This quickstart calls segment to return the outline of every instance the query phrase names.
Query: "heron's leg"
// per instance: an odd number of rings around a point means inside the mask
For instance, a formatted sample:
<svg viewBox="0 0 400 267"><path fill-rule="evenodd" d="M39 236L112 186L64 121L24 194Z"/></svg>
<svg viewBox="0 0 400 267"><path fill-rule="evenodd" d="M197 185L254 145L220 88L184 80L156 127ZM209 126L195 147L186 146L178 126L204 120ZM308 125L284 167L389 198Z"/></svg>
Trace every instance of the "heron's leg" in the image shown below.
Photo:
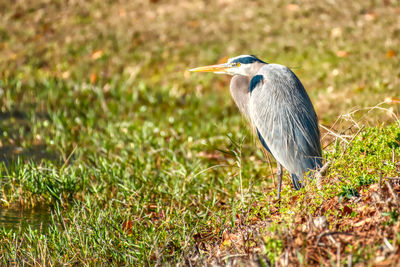
<svg viewBox="0 0 400 267"><path fill-rule="evenodd" d="M280 200L280 195L281 191L282 181L283 171L282 166L278 161L277 163L277 169L278 167L277 174L278 182L277 195L277 199Z"/></svg>

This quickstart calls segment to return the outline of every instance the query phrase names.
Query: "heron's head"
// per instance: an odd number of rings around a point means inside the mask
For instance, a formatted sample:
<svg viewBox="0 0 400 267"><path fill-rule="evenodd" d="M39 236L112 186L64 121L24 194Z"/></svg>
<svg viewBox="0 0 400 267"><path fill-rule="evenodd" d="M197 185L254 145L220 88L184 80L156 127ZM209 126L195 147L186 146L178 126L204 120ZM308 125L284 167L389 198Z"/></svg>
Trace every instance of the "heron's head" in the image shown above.
<svg viewBox="0 0 400 267"><path fill-rule="evenodd" d="M263 65L267 63L259 59L253 55L241 55L236 57L228 59L228 62L226 63L195 68L189 70L195 72L213 72L219 74L239 75L248 76L254 76Z"/></svg>

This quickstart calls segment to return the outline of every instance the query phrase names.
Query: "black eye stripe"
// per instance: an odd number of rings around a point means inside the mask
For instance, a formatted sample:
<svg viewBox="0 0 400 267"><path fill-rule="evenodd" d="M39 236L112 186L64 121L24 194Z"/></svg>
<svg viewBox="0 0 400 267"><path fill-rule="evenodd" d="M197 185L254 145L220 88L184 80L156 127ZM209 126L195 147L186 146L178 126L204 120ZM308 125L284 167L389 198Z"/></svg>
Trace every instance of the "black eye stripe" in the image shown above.
<svg viewBox="0 0 400 267"><path fill-rule="evenodd" d="M247 57L244 57L238 58L232 61L232 63L235 63L250 64L255 62L266 63L261 60L255 57L251 56Z"/></svg>

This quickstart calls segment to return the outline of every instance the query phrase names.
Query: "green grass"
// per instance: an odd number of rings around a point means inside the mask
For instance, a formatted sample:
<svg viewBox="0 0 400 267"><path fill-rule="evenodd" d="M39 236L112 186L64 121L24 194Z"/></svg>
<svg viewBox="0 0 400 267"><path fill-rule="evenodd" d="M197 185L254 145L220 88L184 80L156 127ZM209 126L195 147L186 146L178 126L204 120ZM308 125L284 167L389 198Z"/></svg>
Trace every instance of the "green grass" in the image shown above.
<svg viewBox="0 0 400 267"><path fill-rule="evenodd" d="M207 5L201 2L152 1L144 3L101 1L73 2L36 0L30 3L0 4L0 157L0 208L51 206L51 220L47 226L15 229L0 228L0 261L4 264L97 264L102 263L151 265L157 264L229 262L229 254L258 255L254 260L267 264L277 262L288 246L288 232L296 239L299 216L322 216L320 207L336 197L355 210L352 197L363 194L382 177L399 177L400 129L393 114L399 114L399 104L383 104L381 109L363 109L377 104L389 97L399 97L399 37L395 3L379 4L372 1L343 1L341 8L325 3L304 3L294 12L284 1L266 6L258 0L247 4L214 2ZM322 190L316 190L314 182L298 192L293 192L286 173L281 204L275 202L275 189L271 167L230 98L228 77L189 74L187 68L216 63L221 58L245 53L254 54L269 62L276 62L292 67L309 92L322 124L332 126L337 133L352 125L345 138L350 145L329 135L323 138L324 156L333 162ZM372 263L380 242L348 249L355 262ZM334 209L324 212L333 228L346 229L341 211ZM394 228L398 220L398 214L387 208L387 224ZM309 261L305 249L294 252L299 263ZM249 230L246 243L237 245L234 236L242 237L246 226ZM361 110L334 123L338 117L356 109ZM339 50L348 51L344 57L336 56ZM366 126L360 133L355 122ZM222 254L219 258L213 254L218 248ZM390 242L400 244L399 236Z"/></svg>

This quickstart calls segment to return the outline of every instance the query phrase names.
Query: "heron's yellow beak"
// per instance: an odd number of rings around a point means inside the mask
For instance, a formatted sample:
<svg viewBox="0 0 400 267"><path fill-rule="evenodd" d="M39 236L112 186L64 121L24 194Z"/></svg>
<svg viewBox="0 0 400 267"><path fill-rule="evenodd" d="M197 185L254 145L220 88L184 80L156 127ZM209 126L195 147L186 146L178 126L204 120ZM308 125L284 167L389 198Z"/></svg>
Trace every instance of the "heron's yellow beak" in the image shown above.
<svg viewBox="0 0 400 267"><path fill-rule="evenodd" d="M188 71L195 72L208 72L223 73L227 71L230 67L227 63L222 64L213 65L205 66L191 69Z"/></svg>

